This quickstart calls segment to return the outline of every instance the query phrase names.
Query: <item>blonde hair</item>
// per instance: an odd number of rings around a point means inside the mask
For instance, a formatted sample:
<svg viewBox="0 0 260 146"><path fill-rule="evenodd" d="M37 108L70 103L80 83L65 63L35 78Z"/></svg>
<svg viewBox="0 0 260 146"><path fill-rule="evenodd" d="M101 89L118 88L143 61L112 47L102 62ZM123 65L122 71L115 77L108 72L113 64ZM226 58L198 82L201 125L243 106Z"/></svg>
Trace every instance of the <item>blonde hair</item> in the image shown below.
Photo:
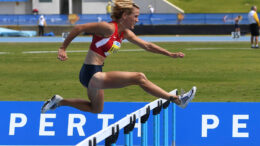
<svg viewBox="0 0 260 146"><path fill-rule="evenodd" d="M132 13L134 7L139 9L139 7L131 0L113 0L113 5L111 17L114 20L119 20L122 16L122 15L124 12L129 15Z"/></svg>

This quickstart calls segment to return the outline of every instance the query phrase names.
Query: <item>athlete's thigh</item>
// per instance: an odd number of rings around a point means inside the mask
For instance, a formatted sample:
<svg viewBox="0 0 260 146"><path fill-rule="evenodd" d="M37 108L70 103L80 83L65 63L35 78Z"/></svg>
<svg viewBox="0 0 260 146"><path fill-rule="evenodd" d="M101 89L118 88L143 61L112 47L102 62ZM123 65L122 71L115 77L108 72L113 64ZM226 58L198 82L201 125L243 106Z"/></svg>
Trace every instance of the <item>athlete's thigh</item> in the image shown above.
<svg viewBox="0 0 260 146"><path fill-rule="evenodd" d="M116 88L121 88L126 86L133 85L137 84L138 78L140 78L141 73L135 72L125 72L117 71L113 71L111 72L99 72L94 75L91 79L89 85L93 86L93 87L101 89Z"/></svg>

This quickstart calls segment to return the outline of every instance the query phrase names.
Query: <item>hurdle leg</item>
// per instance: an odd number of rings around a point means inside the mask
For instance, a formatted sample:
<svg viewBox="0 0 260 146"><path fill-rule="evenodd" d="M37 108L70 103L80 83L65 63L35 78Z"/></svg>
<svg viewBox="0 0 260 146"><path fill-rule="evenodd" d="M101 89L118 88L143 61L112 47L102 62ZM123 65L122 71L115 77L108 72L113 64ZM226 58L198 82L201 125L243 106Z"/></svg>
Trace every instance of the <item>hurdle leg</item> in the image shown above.
<svg viewBox="0 0 260 146"><path fill-rule="evenodd" d="M159 140L160 136L160 126L159 128L160 125L159 120L160 120L159 116L161 115L157 114L158 115L154 115L153 118L154 119L153 122L154 120L153 125L154 133L153 131L154 137L154 144L155 146L159 146L160 144L160 138Z"/></svg>
<svg viewBox="0 0 260 146"><path fill-rule="evenodd" d="M130 141L129 134L124 134L124 137L125 141L124 139L125 146L129 146L130 144L129 145Z"/></svg>
<svg viewBox="0 0 260 146"><path fill-rule="evenodd" d="M176 104L173 104L172 107L172 146L176 146Z"/></svg>
<svg viewBox="0 0 260 146"><path fill-rule="evenodd" d="M164 109L163 110L163 144L164 146L168 146L169 139L168 138L169 134L168 133L169 129L167 128L169 127L168 124L169 124L168 119L168 108Z"/></svg>
<svg viewBox="0 0 260 146"><path fill-rule="evenodd" d="M157 132L157 137L158 141L157 139L157 145L160 146L160 114L158 114L157 117L157 128L158 134Z"/></svg>
<svg viewBox="0 0 260 146"><path fill-rule="evenodd" d="M143 123L141 125L141 146L147 146L148 144L148 139L147 135L148 133L147 126L147 122Z"/></svg>
<svg viewBox="0 0 260 146"><path fill-rule="evenodd" d="M129 134L129 146L133 146L133 132L132 130Z"/></svg>

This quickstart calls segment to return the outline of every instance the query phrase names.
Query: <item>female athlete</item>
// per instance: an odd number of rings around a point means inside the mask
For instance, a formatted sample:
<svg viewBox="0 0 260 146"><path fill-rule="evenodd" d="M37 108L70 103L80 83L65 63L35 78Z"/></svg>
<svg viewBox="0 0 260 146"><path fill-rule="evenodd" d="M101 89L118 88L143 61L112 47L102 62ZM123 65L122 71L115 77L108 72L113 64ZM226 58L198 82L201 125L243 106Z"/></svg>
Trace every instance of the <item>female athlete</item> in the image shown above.
<svg viewBox="0 0 260 146"><path fill-rule="evenodd" d="M184 108L191 101L194 96L196 91L196 87L194 87L188 92L182 95L177 96L175 93L167 92L148 80L144 74L139 72L126 72L118 71L102 72L102 68L106 57L115 53L119 50L123 39L126 39L147 51L160 54L174 58L182 58L186 55L182 52L172 53L154 44L143 40L137 37L131 30L138 21L139 11L139 7L130 0L116 0L114 3L112 14L111 13L112 22L105 22L91 23L76 25L69 34L58 51L58 59L65 62L68 58L66 51L66 49L73 39L81 33L85 32L93 34L93 39L80 72L80 82L87 90L89 100L77 99L64 99L58 95L53 96L51 99L45 102L42 108L42 114L49 110L53 110L60 106L70 106L83 111L94 113L99 113L103 111L104 97L104 89L121 88L132 85L138 85L145 91L153 96L171 101Z"/></svg>

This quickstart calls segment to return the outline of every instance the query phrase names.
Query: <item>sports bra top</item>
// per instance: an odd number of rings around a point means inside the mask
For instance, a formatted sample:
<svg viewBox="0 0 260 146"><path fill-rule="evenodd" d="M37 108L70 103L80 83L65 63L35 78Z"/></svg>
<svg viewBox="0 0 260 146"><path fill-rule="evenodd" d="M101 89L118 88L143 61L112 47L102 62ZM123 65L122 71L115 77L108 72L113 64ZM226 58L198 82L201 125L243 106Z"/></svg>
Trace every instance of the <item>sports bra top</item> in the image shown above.
<svg viewBox="0 0 260 146"><path fill-rule="evenodd" d="M118 24L114 21L110 22L113 23L115 26L115 30L113 34L109 37L107 38L101 37L94 35L93 34L92 42L90 46L90 49L102 56L105 57L113 53L115 53L120 49L122 40L123 40L123 31L119 36L118 31Z"/></svg>

